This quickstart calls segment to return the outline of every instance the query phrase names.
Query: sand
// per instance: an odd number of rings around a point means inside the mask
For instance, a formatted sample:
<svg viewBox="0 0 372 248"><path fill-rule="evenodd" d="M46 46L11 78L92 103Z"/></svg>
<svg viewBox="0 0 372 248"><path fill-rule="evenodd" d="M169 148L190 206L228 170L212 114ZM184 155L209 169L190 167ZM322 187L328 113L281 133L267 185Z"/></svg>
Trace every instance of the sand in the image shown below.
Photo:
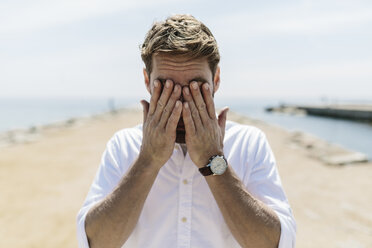
<svg viewBox="0 0 372 248"><path fill-rule="evenodd" d="M25 138L2 144L0 148L0 247L54 247L77 247L75 217L83 202L98 167L101 155L109 138L119 129L132 126L142 121L142 112L134 110L124 110L115 115L107 114L87 119L83 119L32 130L31 139ZM312 247L362 248L372 247L372 163L364 163L342 166L333 166L327 165L302 146L293 141L293 135L281 128L235 114L229 113L229 119L256 126L265 132L275 154L284 189L290 202L298 225L297 240L297 247L303 248Z"/></svg>

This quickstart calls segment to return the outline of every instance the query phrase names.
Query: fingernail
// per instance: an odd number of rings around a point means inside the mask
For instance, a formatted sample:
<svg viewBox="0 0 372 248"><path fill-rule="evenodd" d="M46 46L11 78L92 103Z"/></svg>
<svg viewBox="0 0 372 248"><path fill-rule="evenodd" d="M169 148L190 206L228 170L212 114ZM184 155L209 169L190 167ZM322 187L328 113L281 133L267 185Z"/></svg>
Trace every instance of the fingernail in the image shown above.
<svg viewBox="0 0 372 248"><path fill-rule="evenodd" d="M178 108L180 104L180 102L178 100L176 103L176 107Z"/></svg>
<svg viewBox="0 0 372 248"><path fill-rule="evenodd" d="M176 85L174 88L174 92L177 93L179 89L179 85Z"/></svg>
<svg viewBox="0 0 372 248"><path fill-rule="evenodd" d="M198 86L197 82L194 82L193 81L192 86L195 91L198 87Z"/></svg>
<svg viewBox="0 0 372 248"><path fill-rule="evenodd" d="M206 83L205 82L204 87L207 91L209 89L209 85Z"/></svg>
<svg viewBox="0 0 372 248"><path fill-rule="evenodd" d="M188 103L186 102L185 101L184 105L187 110L189 107Z"/></svg>
<svg viewBox="0 0 372 248"><path fill-rule="evenodd" d="M169 88L170 86L170 81L168 79L166 82L166 88Z"/></svg>
<svg viewBox="0 0 372 248"><path fill-rule="evenodd" d="M157 81L158 80L154 81L154 86L155 88L159 86L159 82Z"/></svg>
<svg viewBox="0 0 372 248"><path fill-rule="evenodd" d="M189 95L190 93L189 88L187 87L185 87L185 91L184 89L186 95Z"/></svg>

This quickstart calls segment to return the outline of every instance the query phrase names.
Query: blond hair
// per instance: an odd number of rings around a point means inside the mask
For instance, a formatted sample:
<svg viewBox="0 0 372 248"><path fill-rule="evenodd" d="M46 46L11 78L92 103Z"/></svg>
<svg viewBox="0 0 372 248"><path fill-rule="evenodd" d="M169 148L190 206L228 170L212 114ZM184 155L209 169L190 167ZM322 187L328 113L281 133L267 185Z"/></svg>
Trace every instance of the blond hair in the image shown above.
<svg viewBox="0 0 372 248"><path fill-rule="evenodd" d="M216 40L210 30L206 26L191 15L172 15L162 22L155 22L147 34L144 42L141 46L141 55L142 59L145 64L148 75L150 75L152 70L152 56L161 53L176 55L184 55L194 59L202 58L206 58L213 75L215 74L220 58Z"/></svg>

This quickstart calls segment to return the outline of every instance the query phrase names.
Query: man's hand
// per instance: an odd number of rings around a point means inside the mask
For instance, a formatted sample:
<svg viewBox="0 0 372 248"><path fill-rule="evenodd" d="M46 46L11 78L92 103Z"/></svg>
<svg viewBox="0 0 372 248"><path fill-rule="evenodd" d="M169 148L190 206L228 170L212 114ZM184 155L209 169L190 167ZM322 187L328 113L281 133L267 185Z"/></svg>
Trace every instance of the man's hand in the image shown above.
<svg viewBox="0 0 372 248"><path fill-rule="evenodd" d="M184 87L183 92L184 99L186 100L183 105L183 116L186 132L186 144L191 159L199 168L206 166L211 156L216 155L223 155L223 142L225 130L226 119L228 108L224 108L220 113L217 120L212 94L212 90L207 82L202 85L202 93L197 82L192 82L189 87Z"/></svg>
<svg viewBox="0 0 372 248"><path fill-rule="evenodd" d="M128 171L125 173L114 190L101 201L91 208L87 214L85 222L85 228L90 247L121 247L127 240L133 231L137 223L147 197L151 189L158 174L159 169L164 165L171 155L173 151L176 137L176 129L182 110L182 103L178 100L181 94L181 89L180 85L173 86L173 82L167 81L163 91L160 82L156 80L150 102L141 101L144 111L143 138L141 149L139 156Z"/></svg>
<svg viewBox="0 0 372 248"><path fill-rule="evenodd" d="M182 110L182 104L179 100L182 91L180 85L174 85L171 80L167 80L162 92L161 83L155 79L153 92L149 103L144 100L140 101L143 107L144 118L143 123L143 137L140 156L150 163L152 165L159 169L168 161L173 151L176 138L176 129Z"/></svg>

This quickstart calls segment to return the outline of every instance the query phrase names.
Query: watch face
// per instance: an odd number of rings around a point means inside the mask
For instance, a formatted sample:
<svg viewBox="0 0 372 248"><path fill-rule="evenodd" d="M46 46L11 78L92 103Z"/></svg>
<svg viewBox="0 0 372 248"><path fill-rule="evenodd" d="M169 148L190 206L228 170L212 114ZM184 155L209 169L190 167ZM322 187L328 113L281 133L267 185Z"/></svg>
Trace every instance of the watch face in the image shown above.
<svg viewBox="0 0 372 248"><path fill-rule="evenodd" d="M213 173L217 175L222 175L225 171L227 167L227 163L226 162L222 156L217 156L211 161L211 165L210 166Z"/></svg>

